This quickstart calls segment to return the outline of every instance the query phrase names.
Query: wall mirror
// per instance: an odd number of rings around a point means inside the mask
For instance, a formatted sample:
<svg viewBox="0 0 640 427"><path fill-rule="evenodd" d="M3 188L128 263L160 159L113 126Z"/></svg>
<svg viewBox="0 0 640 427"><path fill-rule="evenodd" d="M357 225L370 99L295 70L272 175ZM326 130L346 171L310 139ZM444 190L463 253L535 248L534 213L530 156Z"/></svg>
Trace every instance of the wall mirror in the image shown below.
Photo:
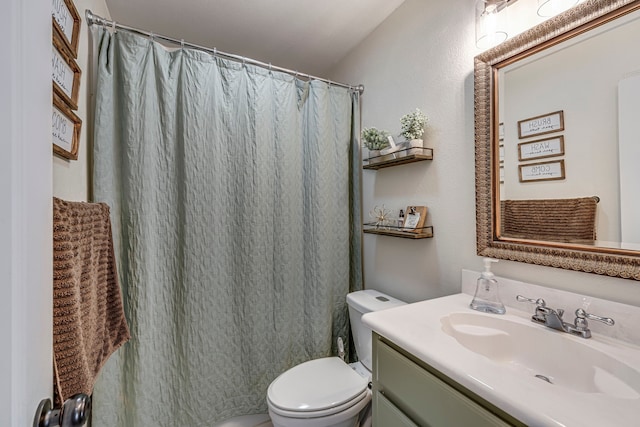
<svg viewBox="0 0 640 427"><path fill-rule="evenodd" d="M479 255L625 278L640 280L640 195L637 189L640 178L640 64L636 44L640 39L640 0L589 0L476 57L474 77L477 249Z"/></svg>

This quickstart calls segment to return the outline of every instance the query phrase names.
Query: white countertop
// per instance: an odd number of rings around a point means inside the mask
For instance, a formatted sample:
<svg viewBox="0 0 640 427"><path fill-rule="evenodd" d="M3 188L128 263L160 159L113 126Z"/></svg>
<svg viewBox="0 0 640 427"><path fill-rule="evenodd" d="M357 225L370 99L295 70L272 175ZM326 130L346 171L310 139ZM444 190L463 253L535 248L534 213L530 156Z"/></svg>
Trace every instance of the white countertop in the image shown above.
<svg viewBox="0 0 640 427"><path fill-rule="evenodd" d="M450 296L414 303L382 311L365 314L362 320L373 330L470 390L526 424L533 426L614 426L640 426L640 394L629 398L617 398L601 393L578 392L558 385L553 385L513 368L508 361L497 362L467 349L451 336L443 332L441 319L452 313L472 313L484 316L498 316L478 312L468 308L472 297L467 294L457 294ZM498 317L535 328L542 328L550 334L560 334L596 350L600 351L640 371L640 349L635 345L594 333L593 339L586 339L559 332L531 322L529 313L507 307L507 314ZM566 362L568 358L579 357L579 354L565 354L560 353L552 356ZM538 351L544 352L545 348L541 346Z"/></svg>

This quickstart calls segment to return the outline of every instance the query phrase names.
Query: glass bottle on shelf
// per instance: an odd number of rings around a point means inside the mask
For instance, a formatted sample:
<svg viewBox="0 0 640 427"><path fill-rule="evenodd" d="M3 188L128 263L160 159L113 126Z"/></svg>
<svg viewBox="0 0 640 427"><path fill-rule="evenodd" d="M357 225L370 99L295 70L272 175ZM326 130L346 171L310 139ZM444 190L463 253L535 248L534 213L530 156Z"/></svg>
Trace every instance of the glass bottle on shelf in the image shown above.
<svg viewBox="0 0 640 427"><path fill-rule="evenodd" d="M398 218L397 222L397 226L400 230L403 227L405 218L404 210L402 209L400 209Z"/></svg>

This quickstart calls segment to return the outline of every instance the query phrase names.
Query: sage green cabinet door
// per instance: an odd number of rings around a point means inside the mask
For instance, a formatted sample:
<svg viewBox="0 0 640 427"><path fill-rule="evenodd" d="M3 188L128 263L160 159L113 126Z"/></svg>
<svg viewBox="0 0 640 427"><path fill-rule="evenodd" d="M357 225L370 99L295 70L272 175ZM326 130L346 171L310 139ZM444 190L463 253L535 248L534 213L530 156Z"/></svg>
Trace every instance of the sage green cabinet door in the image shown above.
<svg viewBox="0 0 640 427"><path fill-rule="evenodd" d="M374 404L373 427L419 427L414 423L401 411L385 398L386 397L377 391L373 396Z"/></svg>
<svg viewBox="0 0 640 427"><path fill-rule="evenodd" d="M374 387L376 392L383 393L387 400L414 422L421 426L438 427L467 426L480 427L511 426L509 424L479 404L475 402L406 357L379 340L375 339L376 345L376 364L374 368ZM380 427L392 427L393 424L375 424Z"/></svg>

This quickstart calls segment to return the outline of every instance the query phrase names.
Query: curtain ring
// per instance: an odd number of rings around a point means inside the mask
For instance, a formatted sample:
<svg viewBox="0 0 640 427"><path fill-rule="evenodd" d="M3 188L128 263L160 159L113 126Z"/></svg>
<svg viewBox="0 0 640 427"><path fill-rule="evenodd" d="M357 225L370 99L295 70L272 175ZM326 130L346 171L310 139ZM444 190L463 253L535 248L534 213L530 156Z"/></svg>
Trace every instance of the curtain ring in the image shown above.
<svg viewBox="0 0 640 427"><path fill-rule="evenodd" d="M217 49L215 46L213 50L213 55L214 59L216 58L217 54Z"/></svg>
<svg viewBox="0 0 640 427"><path fill-rule="evenodd" d="M242 57L242 66L245 67L246 65L246 57Z"/></svg>
<svg viewBox="0 0 640 427"><path fill-rule="evenodd" d="M114 20L110 23L112 23L112 31L115 35L116 31L116 21Z"/></svg>
<svg viewBox="0 0 640 427"><path fill-rule="evenodd" d="M272 72L272 65L273 64L269 63L268 68L270 75Z"/></svg>
<svg viewBox="0 0 640 427"><path fill-rule="evenodd" d="M154 41L155 36L152 30L150 33L150 37L149 35L151 41Z"/></svg>
<svg viewBox="0 0 640 427"><path fill-rule="evenodd" d="M180 43L182 51L183 49L184 51L185 44L184 39L181 39Z"/></svg>

